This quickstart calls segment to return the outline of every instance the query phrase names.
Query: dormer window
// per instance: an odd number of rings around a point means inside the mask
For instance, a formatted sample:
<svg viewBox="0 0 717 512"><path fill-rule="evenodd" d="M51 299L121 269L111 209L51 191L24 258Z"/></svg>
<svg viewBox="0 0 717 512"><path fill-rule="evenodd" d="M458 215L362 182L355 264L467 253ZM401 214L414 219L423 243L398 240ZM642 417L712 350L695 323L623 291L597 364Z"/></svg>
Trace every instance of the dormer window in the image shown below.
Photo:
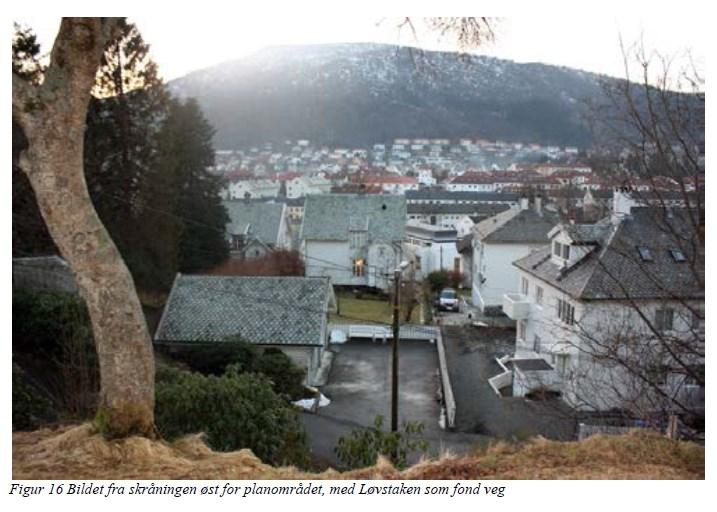
<svg viewBox="0 0 717 512"><path fill-rule="evenodd" d="M565 244L555 241L553 244L553 254L558 257L567 260L570 258L570 245Z"/></svg>
<svg viewBox="0 0 717 512"><path fill-rule="evenodd" d="M637 246L637 250L639 254L640 258L643 262L650 262L654 261L652 254L649 248L644 246Z"/></svg>

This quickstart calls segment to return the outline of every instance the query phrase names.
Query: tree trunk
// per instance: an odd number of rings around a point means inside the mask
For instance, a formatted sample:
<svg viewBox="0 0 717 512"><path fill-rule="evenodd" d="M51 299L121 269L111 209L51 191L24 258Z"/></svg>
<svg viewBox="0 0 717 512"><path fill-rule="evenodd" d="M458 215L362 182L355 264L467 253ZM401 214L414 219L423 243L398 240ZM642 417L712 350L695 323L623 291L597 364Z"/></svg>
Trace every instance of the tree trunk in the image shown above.
<svg viewBox="0 0 717 512"><path fill-rule="evenodd" d="M27 175L35 193L40 211L58 248L73 270L90 315L99 362L101 382L100 402L95 423L107 437L121 437L136 434L154 437L154 364L151 340L132 278L120 254L94 209L86 185L83 166L83 149L86 112L94 77L104 45L112 31L111 20L99 18L73 19L64 18L52 52L51 62L42 85L34 87L13 80L13 118L19 121L29 141L29 148L20 156L20 166Z"/></svg>

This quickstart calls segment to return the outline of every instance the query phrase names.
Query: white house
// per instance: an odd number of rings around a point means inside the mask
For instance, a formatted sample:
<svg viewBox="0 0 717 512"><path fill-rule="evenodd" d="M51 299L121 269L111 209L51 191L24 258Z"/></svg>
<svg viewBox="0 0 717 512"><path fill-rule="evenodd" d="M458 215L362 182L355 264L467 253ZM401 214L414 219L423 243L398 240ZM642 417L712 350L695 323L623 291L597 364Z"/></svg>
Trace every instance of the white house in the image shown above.
<svg viewBox="0 0 717 512"><path fill-rule="evenodd" d="M263 179L261 180L247 180L243 179L230 182L227 188L226 199L233 199L257 198L274 197L278 195L280 188L280 183L276 181Z"/></svg>
<svg viewBox="0 0 717 512"><path fill-rule="evenodd" d="M472 302L485 314L499 314L503 303L503 295L516 290L516 278L517 272L511 263L545 244L546 236L558 220L554 214L543 209L539 196L531 207L527 198L521 199L520 205L479 222L473 229L473 237Z"/></svg>
<svg viewBox="0 0 717 512"><path fill-rule="evenodd" d="M548 245L515 262L519 292L506 294L503 309L517 324L515 354L504 362L511 364L513 394L520 397L540 387L559 392L568 404L577 409L590 410L618 409L643 412L662 408L667 400L672 408L677 402L695 411L704 407L704 387L698 385L704 381L704 323L704 261L690 241L684 213L643 207L636 208L626 202L623 194L617 194L613 216L593 225L557 225L547 236ZM646 384L635 372L642 372L659 385L660 392ZM511 382L506 377L501 384L508 386Z"/></svg>
<svg viewBox="0 0 717 512"><path fill-rule="evenodd" d="M406 224L406 249L411 253L417 278L421 279L426 275L434 271L442 270L462 272L461 260L456 247L457 235L456 230L452 228L428 224L414 220L409 220Z"/></svg>
<svg viewBox="0 0 717 512"><path fill-rule="evenodd" d="M383 195L325 194L308 196L305 201L304 217L300 237L300 250L304 259L307 276L329 276L335 285L365 286L383 289L387 289L389 283L387 275L402 261L402 245L405 235L406 203L402 195Z"/></svg>
<svg viewBox="0 0 717 512"><path fill-rule="evenodd" d="M314 194L329 193L332 185L330 180L319 176L310 177L306 176L298 176L286 182L286 197L292 199Z"/></svg>

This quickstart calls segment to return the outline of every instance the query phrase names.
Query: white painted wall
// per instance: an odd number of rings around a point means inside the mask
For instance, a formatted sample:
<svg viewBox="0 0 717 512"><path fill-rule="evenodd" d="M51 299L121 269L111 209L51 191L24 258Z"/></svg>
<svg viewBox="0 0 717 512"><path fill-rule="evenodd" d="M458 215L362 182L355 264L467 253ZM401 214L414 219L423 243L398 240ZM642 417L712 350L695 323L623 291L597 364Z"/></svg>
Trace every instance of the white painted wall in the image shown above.
<svg viewBox="0 0 717 512"><path fill-rule="evenodd" d="M490 243L479 243L475 241L473 253L472 294L472 303L483 311L487 307L501 306L504 294L518 291L518 269L512 265L513 262L527 255L534 250L546 244Z"/></svg>
<svg viewBox="0 0 717 512"><path fill-rule="evenodd" d="M593 359L588 352L594 352L595 348L589 345L590 339L601 340L613 339L618 335L646 340L650 338L649 328L641 319L636 309L617 301L575 301L563 292L518 269L515 289L520 290L522 277L528 280L528 298L530 302L530 316L524 322L523 338L519 328L516 337L516 356L521 357L541 357L556 368L563 382L563 399L573 407L588 410L604 410L614 407L628 407L625 398L629 397L638 402L651 398L644 395L644 388L618 366L607 366ZM691 312L683 304L676 301L639 301L640 311L654 323L655 310L670 307L675 310L673 335L690 337ZM567 301L575 307L575 318L577 325L569 326L558 318L558 299ZM681 382L671 376L666 385L677 387ZM542 304L537 303L538 287L543 289ZM690 303L691 307L705 307L702 301Z"/></svg>

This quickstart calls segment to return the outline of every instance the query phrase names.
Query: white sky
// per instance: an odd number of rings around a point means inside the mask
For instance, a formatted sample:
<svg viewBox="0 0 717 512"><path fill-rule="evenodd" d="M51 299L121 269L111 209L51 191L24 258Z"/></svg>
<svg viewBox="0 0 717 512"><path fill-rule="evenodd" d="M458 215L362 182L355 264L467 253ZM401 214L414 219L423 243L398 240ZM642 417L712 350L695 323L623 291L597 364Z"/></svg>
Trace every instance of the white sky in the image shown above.
<svg viewBox="0 0 717 512"><path fill-rule="evenodd" d="M171 17L152 15L130 17L139 27L145 38L151 45L151 51L165 79L176 78L189 72L249 54L267 45L373 41L417 45L439 49L453 49L449 41L439 41L434 34L418 33L418 42L407 29L400 31L396 28L401 18L367 14L318 16L305 12L287 16L263 13L237 15L230 11L224 16L215 9L208 9L206 14L201 12ZM572 67L617 76L625 76L619 44L620 35L627 44L642 39L646 48L677 58L678 63L686 63L685 52L689 50L698 67L704 70L706 49L707 17L687 8L669 17L642 17L634 13L619 17L601 12L596 15L589 12L560 15L531 13L518 17L501 18L498 24L496 42L477 51L498 57L524 62L541 62ZM57 29L59 18L43 16L16 16L15 20L31 26L39 36L45 50L49 49Z"/></svg>

